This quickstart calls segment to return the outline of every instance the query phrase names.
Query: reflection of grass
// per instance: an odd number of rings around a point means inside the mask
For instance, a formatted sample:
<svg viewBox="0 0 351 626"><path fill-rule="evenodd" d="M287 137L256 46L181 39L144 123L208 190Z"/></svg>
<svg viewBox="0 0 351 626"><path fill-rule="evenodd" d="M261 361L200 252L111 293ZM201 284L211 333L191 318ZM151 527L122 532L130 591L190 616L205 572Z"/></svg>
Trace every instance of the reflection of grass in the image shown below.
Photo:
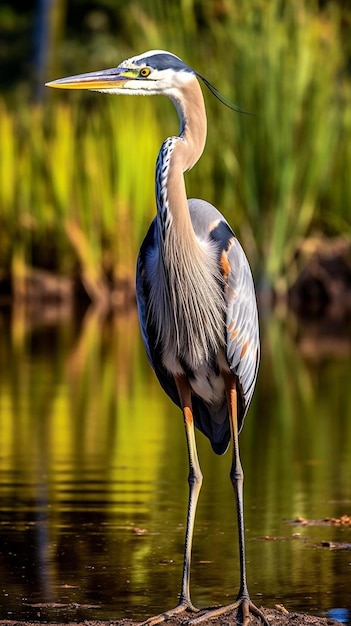
<svg viewBox="0 0 351 626"><path fill-rule="evenodd" d="M140 357L140 345L136 319L120 317L103 330L98 317L90 311L84 321L80 337L75 339L70 327L57 333L57 350L50 342L50 335L37 343L35 361L28 366L28 347L26 335L18 332L14 351L9 354L7 346L1 345L2 354L7 354L7 373L1 376L1 399L0 424L2 431L0 458L1 471L5 477L17 472L24 473L29 507L35 504L34 491L41 474L52 488L50 499L59 504L61 499L75 503L75 488L87 492L84 497L81 492L79 498L89 500L90 486L87 476L92 478L95 470L97 479L110 481L106 502L113 509L125 515L134 510L136 496L133 490L139 491L137 498L140 516L150 499L164 427L160 402L155 395L156 381L147 391L148 402L145 406L146 385L143 374L145 359ZM45 364L48 347L52 355ZM152 413L152 428L148 422Z"/></svg>
<svg viewBox="0 0 351 626"><path fill-rule="evenodd" d="M340 17L337 8L320 13L312 3L290 2L281 10L281 3L256 0L253 4L226 5L221 16L204 11L200 27L195 20L195 8L192 3L170 10L155 6L156 21L134 6L127 18L139 22L135 31L129 23L130 36L136 52L152 47L170 47L206 74L227 95L256 116L235 115L206 94L209 122L208 145L200 164L187 178L189 195L205 197L221 208L238 232L253 263L276 287L284 289L294 275L290 273L297 244L314 228L349 233L351 151L349 138L351 131L351 92L349 80L342 73L345 62L341 48ZM20 290L27 265L46 266L60 273L74 274L78 265L84 283L92 298L99 299L117 276L130 276L139 244L154 211L154 164L157 150L164 135L176 131L175 115L170 106L149 100L109 98L98 94L76 98L71 94L63 99L55 92L46 111L34 106L11 108L0 102L0 131L2 146L0 154L0 269L13 272L14 286ZM190 36L198 42L190 48L186 43ZM173 31L174 20L184 28Z"/></svg>
<svg viewBox="0 0 351 626"><path fill-rule="evenodd" d="M149 594L142 606L164 609L174 600L179 584L188 486L186 448L181 412L166 398L146 362L135 317L119 317L102 325L98 316L89 311L78 333L72 322L61 327L30 331L21 319L13 321L12 336L4 322L0 340L0 501L10 508L14 527L20 529L39 510L45 513L50 533L52 554L50 562L58 579L62 574L57 545L72 551L72 536L68 532L79 514L96 529L96 518L107 525L99 527L112 551L103 552L83 541L75 546L84 564L94 563L97 574L106 567L117 568L116 585L121 585L126 577L131 580L131 604L145 588ZM291 537L296 530L283 522L299 515L310 518L337 517L348 512L346 501L350 500L351 446L350 428L351 396L346 391L351 370L347 359L336 361L330 358L313 365L297 352L289 325L269 317L262 326L263 356L257 391L241 436L241 453L245 474L245 500L249 579L250 589L264 593L264 605L271 596L290 597L305 588L307 579L311 594L317 586L316 576L323 578L323 585L336 577L333 560L313 544L321 539L316 530L301 529L301 538L311 538L309 545ZM237 551L234 497L229 478L230 455L215 457L206 438L198 436L200 459L205 479L200 499L195 535L193 576L195 600L204 604L222 601L236 592ZM337 541L339 531L335 527L321 537ZM147 528L145 536L132 535L132 527ZM327 608L328 594L317 609ZM259 540L266 535L277 537L276 541ZM121 563L128 568L128 576L121 573Z"/></svg>

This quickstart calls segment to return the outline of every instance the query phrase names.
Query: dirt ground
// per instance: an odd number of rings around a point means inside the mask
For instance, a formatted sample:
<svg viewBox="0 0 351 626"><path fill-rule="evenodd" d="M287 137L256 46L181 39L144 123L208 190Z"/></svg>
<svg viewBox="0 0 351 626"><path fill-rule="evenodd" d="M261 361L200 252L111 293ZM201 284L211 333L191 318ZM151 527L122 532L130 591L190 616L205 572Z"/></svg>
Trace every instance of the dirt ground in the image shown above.
<svg viewBox="0 0 351 626"><path fill-rule="evenodd" d="M263 609L266 618L271 626L340 626L340 623L332 619L299 613L289 613L282 607L272 609ZM73 622L51 623L45 621L37 622L6 620L0 620L0 626L41 626L44 624L47 626L137 626L141 624L127 619L121 620ZM228 613L228 614L204 623L214 626L236 626L241 623L237 618L237 612ZM167 620L167 626L180 626L189 620L189 613L183 616ZM258 618L252 616L250 626L262 626L262 622Z"/></svg>

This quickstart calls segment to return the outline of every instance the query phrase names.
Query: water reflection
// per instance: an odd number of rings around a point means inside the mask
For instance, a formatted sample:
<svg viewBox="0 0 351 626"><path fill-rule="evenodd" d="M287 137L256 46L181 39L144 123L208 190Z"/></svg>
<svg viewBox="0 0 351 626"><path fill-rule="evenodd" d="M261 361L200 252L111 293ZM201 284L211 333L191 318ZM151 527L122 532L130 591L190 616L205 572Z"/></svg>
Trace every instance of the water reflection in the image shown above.
<svg viewBox="0 0 351 626"><path fill-rule="evenodd" d="M92 310L81 320L63 316L59 322L51 320L44 325L28 324L24 316L0 317L0 618L109 619L130 616L141 618L173 604L179 588L187 494L187 465L181 414L161 391L148 365L140 339L135 312L103 322ZM242 457L245 470L245 496L249 586L255 603L267 605L282 603L290 610L328 612L339 606L349 610L351 528L328 525L298 526L287 523L299 516L308 519L339 517L351 510L351 444L350 343L335 356L330 352L301 351L301 332L292 321L267 318L262 322L263 357L257 392L241 438ZM192 575L193 601L201 606L230 600L238 589L238 564L234 501L228 476L230 456L214 457L207 441L199 434L199 451L204 477L195 533ZM321 547L321 541L329 542L334 548Z"/></svg>

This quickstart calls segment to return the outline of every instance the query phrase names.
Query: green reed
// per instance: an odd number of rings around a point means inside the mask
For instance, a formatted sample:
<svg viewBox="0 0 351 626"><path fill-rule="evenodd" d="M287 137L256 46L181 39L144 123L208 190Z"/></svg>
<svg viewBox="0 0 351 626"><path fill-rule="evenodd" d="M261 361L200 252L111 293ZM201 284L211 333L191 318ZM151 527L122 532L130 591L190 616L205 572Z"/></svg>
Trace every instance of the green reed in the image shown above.
<svg viewBox="0 0 351 626"><path fill-rule="evenodd" d="M4 270L13 266L16 277L20 266L33 265L47 267L61 273L73 273L78 262L84 284L92 298L98 297L103 284L117 276L134 274L135 253L153 213L154 178L154 164L157 152L157 144L161 141L149 101L144 100L141 108L130 98L128 114L114 101L103 102L100 107L88 113L79 102L69 103L58 100L53 110L34 108L30 110L20 109L14 113L2 102L0 114L2 149L0 157L0 217L2 224L0 255L0 267ZM133 141L136 134L139 141Z"/></svg>
<svg viewBox="0 0 351 626"><path fill-rule="evenodd" d="M207 148L199 164L186 178L189 196L205 197L223 211L242 241L255 271L266 277L276 289L285 290L294 279L294 255L302 240L315 231L350 236L351 88L341 43L341 16L334 6L327 12L318 12L317 4L296 0L281 8L278 0L268 3L261 0L224 8L220 15L208 6L199 20L193 2L182 3L181 7L166 7L155 0L148 14L136 4L125 13L126 35L134 52L154 48L172 49L209 78L225 94L252 115L235 114L205 92L209 124ZM92 298L97 300L119 278L133 275L137 250L154 212L154 166L158 148L165 135L177 132L176 114L164 99L113 98L97 94L63 94L51 92L45 107L6 104L0 100L0 272L12 274L15 287L20 291L27 266L48 267L55 272L74 275L78 266L83 283ZM122 41L115 53L116 60L132 53ZM101 66L113 63L101 49ZM72 71L83 71L91 67L74 67Z"/></svg>
<svg viewBox="0 0 351 626"><path fill-rule="evenodd" d="M299 242L311 233L313 228L325 230L330 228L330 222L321 205L326 203L325 193L328 193L329 212L347 211L350 216L349 187L344 175L350 168L350 156L348 148L341 147L342 137L350 137L351 129L349 112L350 98L348 81L339 77L343 62L339 41L339 15L326 17L308 12L303 2L287 3L283 12L277 13L278 2L268 3L257 0L252 11L239 7L229 18L228 32L236 32L231 44L228 37L229 62L226 60L222 90L254 116L236 115L234 120L225 112L217 112L216 131L212 128L213 160L223 164L220 174L223 180L223 206L253 258L276 288L278 283L283 289L292 279L292 262ZM335 206L334 197L328 190L331 183L345 199L344 210ZM227 36L222 26L218 25L218 40ZM340 222L338 232L343 230Z"/></svg>

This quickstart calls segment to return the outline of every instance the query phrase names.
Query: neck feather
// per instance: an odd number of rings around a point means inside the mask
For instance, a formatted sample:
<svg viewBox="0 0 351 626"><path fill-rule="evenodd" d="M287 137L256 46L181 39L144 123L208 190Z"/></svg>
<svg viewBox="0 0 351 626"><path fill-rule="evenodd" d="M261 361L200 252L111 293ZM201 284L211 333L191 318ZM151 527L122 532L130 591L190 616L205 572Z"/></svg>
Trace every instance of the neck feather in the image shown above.
<svg viewBox="0 0 351 626"><path fill-rule="evenodd" d="M192 168L197 162L201 156L206 142L207 126L205 107L202 92L195 76L171 94L171 98L177 110L180 121L180 137L171 137L165 140L159 153L156 169L156 195L158 214L163 229L172 222L172 228L180 232L182 237L190 237L190 240L194 236L189 214L184 177L184 172Z"/></svg>

